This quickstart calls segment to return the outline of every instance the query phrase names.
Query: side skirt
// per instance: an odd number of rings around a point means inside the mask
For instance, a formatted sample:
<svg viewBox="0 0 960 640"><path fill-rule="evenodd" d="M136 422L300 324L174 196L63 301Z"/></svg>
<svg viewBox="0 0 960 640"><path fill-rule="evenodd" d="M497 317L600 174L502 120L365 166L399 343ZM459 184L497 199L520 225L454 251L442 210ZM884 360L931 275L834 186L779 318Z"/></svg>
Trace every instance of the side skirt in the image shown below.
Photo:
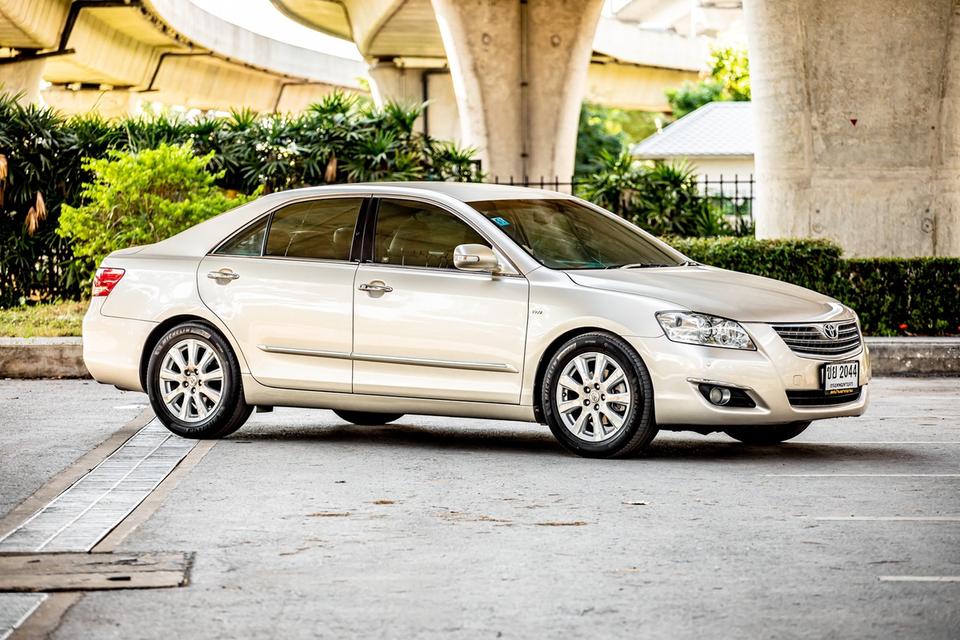
<svg viewBox="0 0 960 640"><path fill-rule="evenodd" d="M262 385L249 374L242 374L245 401L249 404L259 405L348 410L479 418L536 422L533 406L477 402L470 402L446 400L302 390L280 389Z"/></svg>

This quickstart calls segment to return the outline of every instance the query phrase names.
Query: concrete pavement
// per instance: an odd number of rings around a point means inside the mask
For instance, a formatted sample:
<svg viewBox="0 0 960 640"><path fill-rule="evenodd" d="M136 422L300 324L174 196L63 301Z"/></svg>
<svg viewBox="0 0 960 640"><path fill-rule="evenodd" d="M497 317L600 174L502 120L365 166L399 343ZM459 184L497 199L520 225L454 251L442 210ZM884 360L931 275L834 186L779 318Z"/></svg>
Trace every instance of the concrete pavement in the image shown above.
<svg viewBox="0 0 960 640"><path fill-rule="evenodd" d="M199 637L602 637L606 638L761 637L955 638L960 624L960 582L924 582L915 578L960 578L960 386L955 379L878 379L867 417L817 423L793 443L774 448L746 447L720 435L661 434L644 458L622 461L583 460L564 454L542 426L410 416L386 427L348 427L326 411L283 410L254 416L246 428L216 445L170 490L157 511L122 542L123 551L195 551L191 586L175 589L87 593L66 612L54 638ZM0 387L0 492L4 511L63 464L123 424L143 397L80 381L2 383Z"/></svg>

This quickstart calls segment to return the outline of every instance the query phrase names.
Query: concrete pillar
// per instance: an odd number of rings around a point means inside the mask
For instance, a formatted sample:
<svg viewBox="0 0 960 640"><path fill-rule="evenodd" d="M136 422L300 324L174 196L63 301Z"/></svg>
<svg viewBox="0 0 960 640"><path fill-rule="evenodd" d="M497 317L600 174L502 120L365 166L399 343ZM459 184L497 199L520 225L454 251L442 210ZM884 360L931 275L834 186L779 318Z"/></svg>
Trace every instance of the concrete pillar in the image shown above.
<svg viewBox="0 0 960 640"><path fill-rule="evenodd" d="M423 116L416 122L416 130L428 133L431 137L442 140L462 141L457 103L449 70L444 66L415 67L386 60L378 60L371 63L369 70L371 78L371 89L375 102L381 105L388 99L402 103L413 104L428 103Z"/></svg>
<svg viewBox="0 0 960 640"><path fill-rule="evenodd" d="M950 0L905 3L900 0L746 0L745 5L753 91L757 178L757 232L760 237L820 237L840 242L848 256L901 256L960 255L960 3Z"/></svg>
<svg viewBox="0 0 960 640"><path fill-rule="evenodd" d="M459 110L463 142L477 148L486 173L501 180L560 176L564 179L573 173L577 124L584 93L593 37L604 0L432 0L451 69Z"/></svg>
<svg viewBox="0 0 960 640"><path fill-rule="evenodd" d="M21 103L28 104L36 102L38 98L45 60L41 59L8 64L0 65L0 91L13 94L22 93Z"/></svg>

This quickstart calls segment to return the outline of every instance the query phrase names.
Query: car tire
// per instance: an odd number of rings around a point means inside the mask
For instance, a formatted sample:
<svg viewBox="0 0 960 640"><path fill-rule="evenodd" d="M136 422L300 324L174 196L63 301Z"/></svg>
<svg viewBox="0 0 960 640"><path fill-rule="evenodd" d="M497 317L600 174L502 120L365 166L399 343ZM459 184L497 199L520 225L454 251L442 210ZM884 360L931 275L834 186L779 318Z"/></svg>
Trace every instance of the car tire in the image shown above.
<svg viewBox="0 0 960 640"><path fill-rule="evenodd" d="M773 445L782 443L799 435L809 427L810 421L779 425L763 426L745 426L724 428L724 432L729 436L743 443L754 445Z"/></svg>
<svg viewBox="0 0 960 640"><path fill-rule="evenodd" d="M344 420L353 424L367 426L387 424L400 418L405 414L395 413L385 413L345 410L334 410L335 414Z"/></svg>
<svg viewBox="0 0 960 640"><path fill-rule="evenodd" d="M147 390L151 405L158 419L172 432L182 437L198 439L217 439L231 434L241 427L249 417L253 409L244 399L239 363L230 345L221 335L203 323L188 322L176 326L163 335L154 347L149 358L146 378Z"/></svg>
<svg viewBox="0 0 960 640"><path fill-rule="evenodd" d="M580 456L598 458L627 457L641 452L654 438L659 430L655 421L653 387L651 377L641 358L627 342L612 334L593 332L574 337L562 345L552 357L546 369L540 391L540 400L544 415L553 434L566 449Z"/></svg>

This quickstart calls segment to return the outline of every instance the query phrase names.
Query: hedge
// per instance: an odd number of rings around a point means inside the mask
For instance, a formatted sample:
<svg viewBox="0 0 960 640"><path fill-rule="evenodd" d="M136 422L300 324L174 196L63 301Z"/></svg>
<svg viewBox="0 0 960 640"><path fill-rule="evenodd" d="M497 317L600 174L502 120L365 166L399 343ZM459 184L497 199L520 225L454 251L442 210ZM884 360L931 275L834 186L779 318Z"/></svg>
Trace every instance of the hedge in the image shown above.
<svg viewBox="0 0 960 640"><path fill-rule="evenodd" d="M751 238L667 238L670 244L691 258L710 265L787 281L835 297L858 312L865 335L954 335L960 333L960 258L867 258L843 259L840 246L824 240L759 240Z"/></svg>

